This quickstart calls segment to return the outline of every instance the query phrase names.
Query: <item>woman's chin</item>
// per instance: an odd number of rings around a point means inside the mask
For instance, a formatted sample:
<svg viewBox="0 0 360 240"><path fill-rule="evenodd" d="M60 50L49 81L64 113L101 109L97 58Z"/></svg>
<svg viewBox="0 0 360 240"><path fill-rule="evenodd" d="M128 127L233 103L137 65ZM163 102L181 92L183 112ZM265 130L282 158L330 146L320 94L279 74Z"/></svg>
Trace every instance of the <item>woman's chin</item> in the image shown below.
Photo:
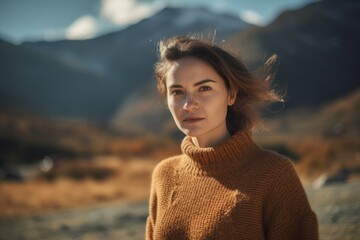
<svg viewBox="0 0 360 240"><path fill-rule="evenodd" d="M186 136L193 137L197 137L201 135L201 133L199 131L187 129L180 129Z"/></svg>

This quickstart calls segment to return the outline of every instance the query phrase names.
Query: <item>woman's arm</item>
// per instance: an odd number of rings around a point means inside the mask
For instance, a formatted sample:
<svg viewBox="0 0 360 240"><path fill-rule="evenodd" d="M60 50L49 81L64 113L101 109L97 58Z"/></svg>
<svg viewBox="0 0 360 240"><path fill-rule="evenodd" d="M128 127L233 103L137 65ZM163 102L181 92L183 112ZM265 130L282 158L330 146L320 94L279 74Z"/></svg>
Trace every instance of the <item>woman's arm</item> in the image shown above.
<svg viewBox="0 0 360 240"><path fill-rule="evenodd" d="M318 224L316 216L312 210L309 203L304 189L290 160L286 160L282 167L275 170L277 171L271 192L267 200L264 219L265 228L265 232L268 240L282 239L303 240L315 240L319 239L318 230Z"/></svg>
<svg viewBox="0 0 360 240"><path fill-rule="evenodd" d="M153 238L153 233L154 227L156 220L157 202L157 198L155 188L155 184L154 177L152 177L151 188L150 192L149 207L149 215L147 219L146 226L146 232L145 236L146 240L152 240Z"/></svg>
<svg viewBox="0 0 360 240"><path fill-rule="evenodd" d="M151 216L148 216L146 223L146 240L152 240L153 238L153 228L154 228L151 218Z"/></svg>

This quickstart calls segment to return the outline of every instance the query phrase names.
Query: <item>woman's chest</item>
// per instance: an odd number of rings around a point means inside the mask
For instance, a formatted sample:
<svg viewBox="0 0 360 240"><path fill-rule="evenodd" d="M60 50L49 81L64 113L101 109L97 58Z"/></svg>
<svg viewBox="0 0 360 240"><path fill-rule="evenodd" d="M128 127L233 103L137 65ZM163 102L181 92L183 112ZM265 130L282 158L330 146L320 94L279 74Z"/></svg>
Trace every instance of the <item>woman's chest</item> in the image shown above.
<svg viewBox="0 0 360 240"><path fill-rule="evenodd" d="M254 195L245 189L237 188L230 186L214 178L190 178L178 179L173 186L167 188L167 191L162 192L159 196L157 221L155 227L156 239L224 239L239 239L235 237L257 227L257 232L262 229L261 222L261 208L257 203ZM257 222L257 224L248 224Z"/></svg>

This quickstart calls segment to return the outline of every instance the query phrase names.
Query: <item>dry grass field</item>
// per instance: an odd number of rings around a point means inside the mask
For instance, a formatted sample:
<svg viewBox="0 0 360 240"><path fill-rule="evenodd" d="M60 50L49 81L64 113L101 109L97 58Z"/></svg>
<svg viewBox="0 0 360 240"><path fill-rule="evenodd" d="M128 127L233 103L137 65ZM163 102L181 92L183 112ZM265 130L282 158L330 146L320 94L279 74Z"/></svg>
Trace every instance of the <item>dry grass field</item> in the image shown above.
<svg viewBox="0 0 360 240"><path fill-rule="evenodd" d="M133 202L146 201L148 196L151 172L157 162L150 159L133 158L124 160L117 157L99 157L91 161L78 161L75 163L68 163L54 170L50 173L40 173L33 178L25 182L0 182L0 210L2 217L7 217L23 215L28 215L62 209L67 209L80 207L97 205L105 202L121 202L126 203Z"/></svg>

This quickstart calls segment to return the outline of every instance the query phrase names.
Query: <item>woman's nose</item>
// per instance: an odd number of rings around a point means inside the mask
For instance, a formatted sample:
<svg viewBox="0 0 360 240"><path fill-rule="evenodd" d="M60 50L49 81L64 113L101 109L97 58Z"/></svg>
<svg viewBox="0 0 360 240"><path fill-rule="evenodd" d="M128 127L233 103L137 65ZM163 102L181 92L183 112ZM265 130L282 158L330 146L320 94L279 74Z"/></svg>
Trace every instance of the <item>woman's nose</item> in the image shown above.
<svg viewBox="0 0 360 240"><path fill-rule="evenodd" d="M184 110L190 111L197 110L199 107L197 100L192 96L190 96L188 95L185 100L183 107Z"/></svg>

